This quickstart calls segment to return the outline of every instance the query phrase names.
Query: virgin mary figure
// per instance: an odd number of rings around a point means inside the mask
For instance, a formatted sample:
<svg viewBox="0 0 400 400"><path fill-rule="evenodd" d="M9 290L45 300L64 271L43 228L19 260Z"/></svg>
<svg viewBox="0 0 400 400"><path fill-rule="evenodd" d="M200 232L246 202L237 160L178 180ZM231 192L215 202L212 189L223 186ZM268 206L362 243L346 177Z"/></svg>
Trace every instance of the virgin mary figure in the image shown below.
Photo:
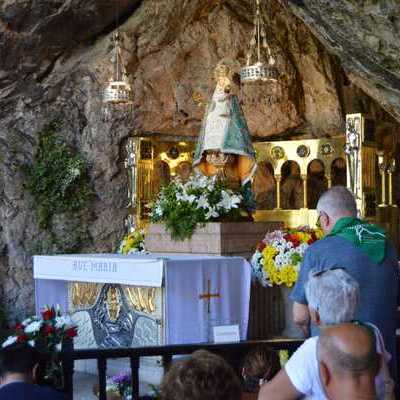
<svg viewBox="0 0 400 400"><path fill-rule="evenodd" d="M211 176L216 175L227 180L229 186L234 187L249 185L256 168L255 152L250 137L249 129L237 96L233 92L233 72L228 63L222 60L217 64L214 74L216 85L211 101L207 108L202 124L194 157L193 165L199 169L204 175Z"/></svg>

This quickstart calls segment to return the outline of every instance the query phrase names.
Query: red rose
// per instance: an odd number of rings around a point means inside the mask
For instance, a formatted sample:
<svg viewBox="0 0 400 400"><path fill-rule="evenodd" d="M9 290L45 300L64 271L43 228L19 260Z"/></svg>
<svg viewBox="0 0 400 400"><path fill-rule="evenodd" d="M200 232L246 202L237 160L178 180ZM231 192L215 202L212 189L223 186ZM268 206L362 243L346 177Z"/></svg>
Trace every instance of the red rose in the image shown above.
<svg viewBox="0 0 400 400"><path fill-rule="evenodd" d="M317 237L315 233L316 232L312 232L311 234L311 238L313 242L316 241L317 241Z"/></svg>
<svg viewBox="0 0 400 400"><path fill-rule="evenodd" d="M74 327L67 329L65 333L65 337L71 339L75 337L76 335L77 337L77 331L75 327Z"/></svg>
<svg viewBox="0 0 400 400"><path fill-rule="evenodd" d="M22 344L26 342L28 338L26 335L19 335L17 338L17 342L18 344Z"/></svg>
<svg viewBox="0 0 400 400"><path fill-rule="evenodd" d="M52 309L48 309L42 312L42 316L43 320L47 321L53 319L55 316L55 311Z"/></svg>
<svg viewBox="0 0 400 400"><path fill-rule="evenodd" d="M291 235L289 234L285 234L283 237L283 239L287 241L291 241Z"/></svg>
<svg viewBox="0 0 400 400"><path fill-rule="evenodd" d="M53 333L55 332L55 328L52 326L48 325L44 327L43 332L46 336L48 336Z"/></svg>
<svg viewBox="0 0 400 400"><path fill-rule="evenodd" d="M261 252L263 251L266 246L267 245L263 242L260 242L257 246L257 250Z"/></svg>
<svg viewBox="0 0 400 400"><path fill-rule="evenodd" d="M23 324L19 323L18 322L15 326L15 329L16 331L21 330L23 331L25 327Z"/></svg>
<svg viewBox="0 0 400 400"><path fill-rule="evenodd" d="M296 248L301 244L299 240L298 239L294 239L291 241L294 248Z"/></svg>

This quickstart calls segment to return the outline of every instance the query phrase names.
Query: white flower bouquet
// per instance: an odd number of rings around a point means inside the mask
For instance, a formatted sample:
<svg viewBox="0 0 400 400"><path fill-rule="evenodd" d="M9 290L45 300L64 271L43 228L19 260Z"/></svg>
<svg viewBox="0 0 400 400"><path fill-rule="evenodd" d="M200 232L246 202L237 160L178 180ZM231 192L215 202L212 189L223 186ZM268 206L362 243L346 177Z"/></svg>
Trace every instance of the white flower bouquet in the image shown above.
<svg viewBox="0 0 400 400"><path fill-rule="evenodd" d="M150 216L151 222L163 222L174 240L183 240L192 236L198 224L202 225L210 221L215 221L224 220L235 221L250 217L244 206L244 197L240 191L234 191L228 188L226 184L215 177L207 177L199 174L195 174L190 177L185 184L177 178L161 190L154 204L150 205L151 211Z"/></svg>
<svg viewBox="0 0 400 400"><path fill-rule="evenodd" d="M2 344L3 348L14 344L15 343L28 343L32 346L35 346L39 343L45 346L48 350L53 351L65 340L72 340L77 334L77 328L72 321L69 315L63 314L58 306L56 307L47 307L42 311L40 316L33 316L28 318L21 323L16 324L14 334L8 337Z"/></svg>

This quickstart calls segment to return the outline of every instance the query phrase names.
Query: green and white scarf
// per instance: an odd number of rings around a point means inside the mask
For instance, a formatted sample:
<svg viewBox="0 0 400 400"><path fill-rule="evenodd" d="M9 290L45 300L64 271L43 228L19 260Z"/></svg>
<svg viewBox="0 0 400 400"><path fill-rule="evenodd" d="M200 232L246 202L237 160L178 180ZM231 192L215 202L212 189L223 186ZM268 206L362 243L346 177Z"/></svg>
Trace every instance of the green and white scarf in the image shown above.
<svg viewBox="0 0 400 400"><path fill-rule="evenodd" d="M333 229L327 236L339 236L350 241L363 252L367 254L370 259L375 263L379 264L384 260L386 253L386 236L385 231L377 226L353 217L343 217L337 221Z"/></svg>

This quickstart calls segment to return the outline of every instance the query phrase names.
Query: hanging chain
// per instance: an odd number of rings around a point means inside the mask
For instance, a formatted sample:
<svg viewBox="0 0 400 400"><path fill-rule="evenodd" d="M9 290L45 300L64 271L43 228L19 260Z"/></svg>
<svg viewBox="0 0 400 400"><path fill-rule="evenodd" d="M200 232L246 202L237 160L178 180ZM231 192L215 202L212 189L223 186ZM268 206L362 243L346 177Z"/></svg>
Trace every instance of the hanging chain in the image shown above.
<svg viewBox="0 0 400 400"><path fill-rule="evenodd" d="M261 10L260 0L255 0L255 13L253 23L254 24L253 33L251 38L248 52L246 56L246 62L247 66L251 65L252 56L256 53L257 57L257 63L261 63L261 51L263 48L265 52L266 50L268 64L272 65L276 62L272 56L272 52L267 40L265 25L264 21L262 17Z"/></svg>

